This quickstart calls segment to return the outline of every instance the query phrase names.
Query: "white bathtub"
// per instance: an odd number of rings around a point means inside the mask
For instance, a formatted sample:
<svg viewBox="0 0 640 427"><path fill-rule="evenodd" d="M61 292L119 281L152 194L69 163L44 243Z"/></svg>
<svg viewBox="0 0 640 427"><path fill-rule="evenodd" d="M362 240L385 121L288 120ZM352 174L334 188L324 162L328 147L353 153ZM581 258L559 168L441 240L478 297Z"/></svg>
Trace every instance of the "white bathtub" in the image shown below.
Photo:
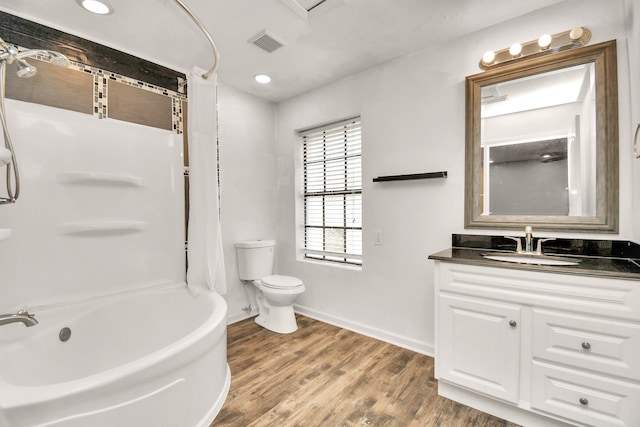
<svg viewBox="0 0 640 427"><path fill-rule="evenodd" d="M20 323L0 326L0 427L207 427L217 415L229 391L230 375L226 360L226 301L216 293L204 292L195 297L183 283L130 292L121 295L97 298L87 302L32 311L40 324L27 328ZM64 327L71 328L71 337L67 342L60 341L59 332Z"/></svg>

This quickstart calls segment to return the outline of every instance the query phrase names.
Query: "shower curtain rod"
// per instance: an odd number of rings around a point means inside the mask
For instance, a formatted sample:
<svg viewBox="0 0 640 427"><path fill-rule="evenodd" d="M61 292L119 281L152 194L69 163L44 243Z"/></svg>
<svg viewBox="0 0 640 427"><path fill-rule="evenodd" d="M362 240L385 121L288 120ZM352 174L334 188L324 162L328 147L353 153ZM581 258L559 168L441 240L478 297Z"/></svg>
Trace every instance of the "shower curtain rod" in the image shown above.
<svg viewBox="0 0 640 427"><path fill-rule="evenodd" d="M214 63L211 69L202 75L202 78L206 79L217 70L219 62L219 54L215 42L211 36L202 23L188 7L180 0L175 0L187 14L191 17L194 22L206 36L212 47L214 56Z"/></svg>

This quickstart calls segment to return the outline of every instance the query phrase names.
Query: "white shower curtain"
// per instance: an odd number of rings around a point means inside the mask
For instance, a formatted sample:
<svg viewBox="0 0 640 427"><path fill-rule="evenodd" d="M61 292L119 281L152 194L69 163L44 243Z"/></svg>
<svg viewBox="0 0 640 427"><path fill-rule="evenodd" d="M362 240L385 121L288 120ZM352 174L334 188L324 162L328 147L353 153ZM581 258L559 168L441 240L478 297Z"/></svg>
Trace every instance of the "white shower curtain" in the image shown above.
<svg viewBox="0 0 640 427"><path fill-rule="evenodd" d="M187 282L190 289L196 293L210 289L221 294L227 294L219 210L217 171L217 132L216 109L216 89L217 75L213 74L206 80L201 77L205 71L195 67L190 74L188 81L188 119L190 206L188 234L188 259Z"/></svg>

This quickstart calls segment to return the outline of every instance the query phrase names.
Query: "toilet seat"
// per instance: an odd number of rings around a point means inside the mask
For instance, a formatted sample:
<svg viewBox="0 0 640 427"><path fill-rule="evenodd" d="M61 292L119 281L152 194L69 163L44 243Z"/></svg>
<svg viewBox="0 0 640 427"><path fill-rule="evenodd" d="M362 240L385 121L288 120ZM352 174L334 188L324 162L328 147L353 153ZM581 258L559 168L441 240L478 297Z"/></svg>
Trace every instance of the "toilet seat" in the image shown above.
<svg viewBox="0 0 640 427"><path fill-rule="evenodd" d="M299 279L294 277L289 276L277 275L272 275L261 278L262 286L267 288L276 289L295 289L299 288L303 286L303 282Z"/></svg>

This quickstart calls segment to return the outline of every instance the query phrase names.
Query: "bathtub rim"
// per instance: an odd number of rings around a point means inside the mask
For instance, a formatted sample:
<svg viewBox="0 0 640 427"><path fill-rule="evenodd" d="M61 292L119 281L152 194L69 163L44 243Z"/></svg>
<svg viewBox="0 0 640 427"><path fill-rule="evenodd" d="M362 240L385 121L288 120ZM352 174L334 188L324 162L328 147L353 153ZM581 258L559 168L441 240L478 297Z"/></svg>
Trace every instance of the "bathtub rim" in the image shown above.
<svg viewBox="0 0 640 427"><path fill-rule="evenodd" d="M75 298L58 299L54 297L52 300L41 302L37 301L32 304L19 304L14 307L14 310L27 309L37 317L37 313L54 313L60 310L66 310L70 308L92 304L107 304L111 301L122 298L135 296L150 293L160 292L168 290L178 289L186 287L193 296L197 296L199 293L195 291L184 281L174 281L170 282L164 281L141 284L130 288L108 293L100 293L81 295Z"/></svg>

